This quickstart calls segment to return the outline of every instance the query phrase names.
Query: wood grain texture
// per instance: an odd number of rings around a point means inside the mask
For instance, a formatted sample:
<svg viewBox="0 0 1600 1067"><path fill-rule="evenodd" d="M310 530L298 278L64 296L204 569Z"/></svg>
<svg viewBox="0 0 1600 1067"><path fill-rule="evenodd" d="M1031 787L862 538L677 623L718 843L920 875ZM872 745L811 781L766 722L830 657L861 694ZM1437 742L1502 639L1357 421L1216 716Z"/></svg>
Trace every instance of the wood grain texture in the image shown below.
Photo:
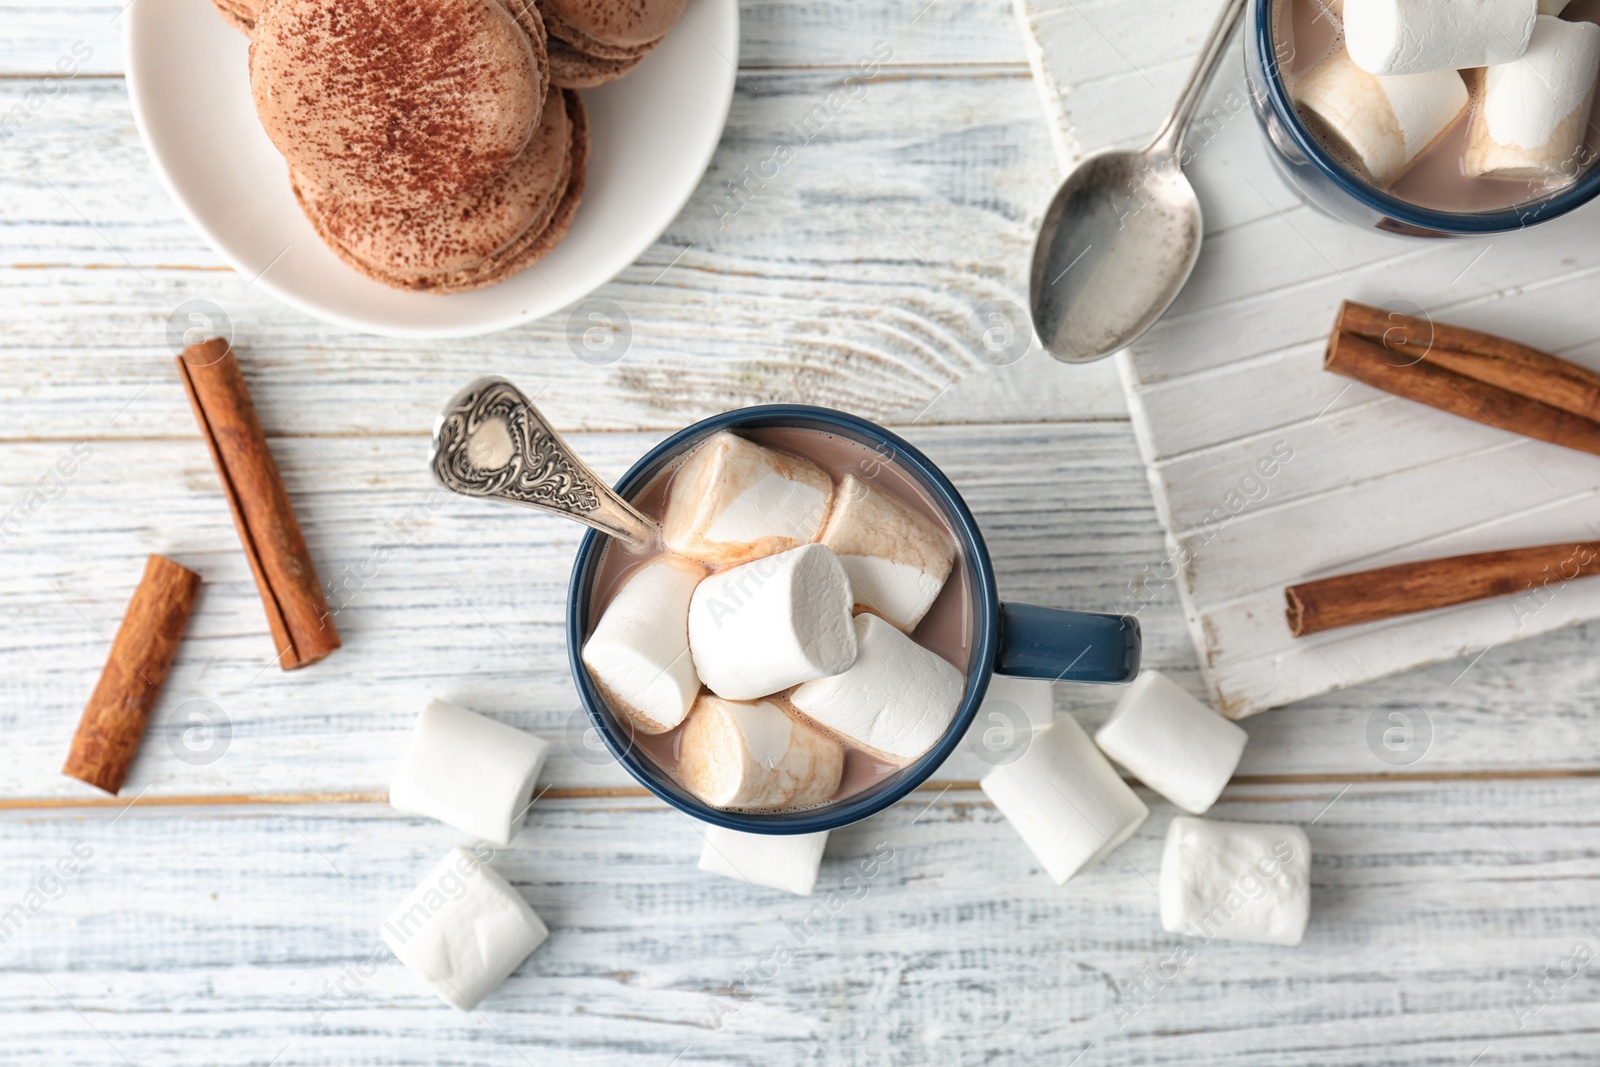
<svg viewBox="0 0 1600 1067"><path fill-rule="evenodd" d="M24 521L0 540L0 1064L1582 1064L1593 1058L1593 968L1557 985L1538 1013L1520 1020L1510 1006L1547 968L1562 968L1595 915L1598 735L1593 624L1324 695L1246 724L1252 738L1219 817L1309 823L1315 850L1313 925L1297 951L1213 943L1151 994L1148 977L1181 945L1156 920L1152 879L1170 808L1144 791L1155 814L1120 856L1064 888L1053 886L972 782L988 768L965 746L935 782L870 822L834 834L813 901L698 874L693 825L639 792L621 769L581 760L560 623L567 574L581 530L533 514L433 496L422 466L436 406L468 378L495 372L522 384L599 471L612 478L665 433L705 413L762 400L809 400L888 418L944 466L978 513L1004 597L1139 613L1148 664L1205 691L1114 367L1058 367L1038 350L996 367L971 312L987 299L1021 302L1032 224L1053 186L1056 154L1155 127L1210 14L1201 6L1080 0L1038 14L1091 43L1130 32L1138 69L1098 45L1071 101L1075 133L1039 97L1008 4L753 0L742 4L744 72L713 172L658 245L599 293L627 309L634 345L618 365L587 367L569 352L563 317L448 346L345 336L278 306L220 265L156 185L127 114L115 20L119 4L0 0L0 115L23 100L42 102L0 151L0 506ZM394 814L382 801L417 710L440 695L557 742L528 828L497 862L553 928L552 937L480 1016L456 1015L391 962L369 967L378 920L458 836L439 824ZM346 651L302 676L270 668L272 648L224 503L169 367L168 317L184 300L209 300L227 310L249 384L322 576L338 582ZM1239 408L1201 390L1205 359L1244 353L1270 374L1288 321L1313 360L1338 282L1307 268L1292 196L1223 171L1196 173L1209 221L1208 254L1259 265L1284 285L1273 293L1231 283L1221 271L1157 330L1191 339L1172 362L1143 367L1194 413ZM183 651L117 807L72 807L89 791L52 773L122 607L99 592L108 576L168 551L207 578ZM1503 313L1492 272L1403 253L1369 269L1383 295L1399 278L1449 290L1461 310L1448 319L1505 330L1566 355L1588 343L1551 313L1565 297L1556 285L1522 294L1514 316L1537 322L1484 322ZM878 39L894 47L883 76L729 219L728 183L771 153ZM1346 409L1384 402L1354 387L1281 466L1271 501L1313 500L1341 477L1362 477L1357 459L1315 442ZM896 856L859 899L843 905L769 981L746 978L835 889L859 895L850 868L882 841ZM1201 518L1216 503L1180 465L1210 455L1180 450L1155 475L1172 510ZM1057 708L1093 727L1110 711L1115 690L1056 686ZM1254 144L1250 120L1224 122L1213 141L1218 158ZM1278 425L1267 421L1214 462L1253 461ZM42 878L76 844L93 852L59 892ZM1567 283L1579 293L1596 258L1575 234ZM82 76L40 80L81 39ZM47 473L74 446L90 450L61 485ZM38 886L42 908L4 924ZM1429 426L1399 425L1421 455ZM1408 744L1385 747L1385 732L1409 723ZM1326 245L1343 269L1359 249Z"/></svg>
<svg viewBox="0 0 1600 1067"><path fill-rule="evenodd" d="M1111 365L1085 373L1032 352L984 346L992 312L1020 325L1034 221L1052 186L1052 163L1026 66L886 70L802 144L793 125L839 91L847 72L755 71L741 77L726 132L706 179L654 248L594 295L624 309L632 337L620 362L598 368L574 355L586 318L561 313L510 332L444 343L346 335L289 310L220 263L156 182L135 131L119 79L68 82L8 143L0 159L0 298L11 310L0 369L23 402L0 436L58 436L65 420L128 436L172 433L145 404L177 388L160 365L174 354L168 330L230 328L255 392L261 380L281 383L278 412L260 404L268 433L406 433L430 425L437 404L474 376L495 372L524 382L561 429L673 428L725 406L781 400L828 403L893 421L1065 420L1121 416L1125 410ZM0 80L0 113L40 83ZM768 180L773 152L787 143L796 154Z"/></svg>
<svg viewBox="0 0 1600 1067"><path fill-rule="evenodd" d="M1511 435L1500 425L1474 427L1440 413L1410 411L1371 388L1322 372L1321 344L1343 298L1506 335L1584 365L1600 365L1600 329L1584 309L1600 262L1600 211L1582 211L1559 223L1481 241L1404 242L1329 219L1299 203L1274 173L1250 110L1242 76L1242 43L1236 42L1192 129L1190 173L1206 211L1206 241L1193 277L1167 317L1119 359L1136 430L1177 569L1176 580L1215 703L1239 717L1415 666L1465 655L1600 616L1600 590L1569 589L1527 611L1497 600L1343 631L1318 641L1293 637L1281 614L1285 585L1336 573L1434 557L1593 536L1600 465ZM1064 163L1100 146L1135 143L1155 129L1212 14L1209 4L1132 5L1113 0L1019 0L1050 110L1073 138L1056 142ZM1163 45L1147 49L1152 25L1162 27Z"/></svg>
<svg viewBox="0 0 1600 1067"><path fill-rule="evenodd" d="M775 67L844 67L854 64L875 39L893 40L905 63L973 64L1024 61L1008 0L937 0L937 6L883 4L838 0L799 4L783 0L745 0L741 4L741 67L754 70ZM57 74L59 58L78 40L93 53L76 64L83 74L122 75L123 57L120 37L126 0L3 0L0 4L0 22L8 31L0 40L0 76Z"/></svg>
<svg viewBox="0 0 1600 1067"><path fill-rule="evenodd" d="M580 759L582 724L567 669L563 630L566 583L582 528L550 517L436 494L426 479L426 438L288 439L272 444L319 570L329 582L345 649L302 677L277 670L258 598L201 440L96 441L77 475L36 511L4 550L18 564L0 576L0 609L7 621L0 673L0 797L74 797L87 792L54 771L124 604L103 592L153 550L166 553L205 576L201 599L125 793L157 796L383 790L416 712L433 695L482 711L557 741L544 781L558 787L630 784L621 769ZM1146 663L1203 692L1132 436L1125 424L1016 424L1004 428L910 426L907 436L947 470L983 525L1003 597L1051 606L1138 613L1146 639ZM1373 684L1252 721L1242 773L1367 773L1386 769L1367 744L1368 721L1390 704L1421 710L1433 729L1418 771L1600 766L1600 739L1591 726L1600 673L1586 628ZM70 445L40 442L0 446L0 500L17 499ZM614 478L659 434L573 434L570 440L603 477ZM1056 702L1098 722L1119 696L1116 689L1060 685ZM965 747L938 775L942 780L978 778L986 765ZM232 732L219 754L205 722L220 710ZM176 396L172 419L189 418ZM1531 690L1539 700L1507 698Z"/></svg>
<svg viewBox="0 0 1600 1067"><path fill-rule="evenodd" d="M96 631L110 632L122 604L103 593L105 577L135 563L154 544L206 576L202 600L156 716L156 734L135 769L130 793L149 785L161 794L383 788L411 721L429 696L439 696L558 738L547 780L561 785L626 782L621 770L581 763L563 740L578 708L568 673L563 626L567 578L582 528L549 516L455 498L431 488L426 471L426 437L314 440L282 437L272 444L319 571L329 582L345 649L303 677L277 671L258 599L201 440L98 442L76 478L32 516L7 548L28 564L0 580L0 603L14 624L0 659L0 725L11 741L0 749L0 795L75 795L37 756L58 745L105 654ZM961 427L909 428L909 436L949 471L981 518L1007 596L1087 609L1116 609L1126 596L1119 579L1161 543L1125 429L1112 445L1093 424L1053 424L974 433ZM226 757L195 766L181 756L191 701L210 701L227 715L233 731ZM615 478L659 434L575 434L567 438L604 478ZM16 493L66 445L35 443L0 446L0 471L17 471ZM1148 627L1161 661L1188 654L1177 618ZM1066 561L1050 545L1046 533L1077 514L1086 520Z"/></svg>
<svg viewBox="0 0 1600 1067"><path fill-rule="evenodd" d="M518 839L492 861L551 927L552 936L475 1015L447 1009L377 948L377 923L459 834L382 809L313 808L37 815L0 818L0 902L21 901L46 867L67 856L80 868L8 937L0 988L4 1062L306 1064L666 1064L1071 1062L1114 1064L1469 1064L1587 1064L1595 1043L1593 966L1572 965L1575 949L1600 947L1600 782L1231 787L1216 812L1226 818L1309 824L1314 917L1299 949L1183 939L1160 931L1154 886L1162 836L1174 810L1146 792L1153 816L1120 852L1064 887L1054 887L994 809L975 791L907 803L830 837L816 897L801 899L698 873L699 836L689 820L653 801L540 801ZM888 858L867 878L858 865L876 850ZM1523 1006L1529 981L1548 990Z"/></svg>

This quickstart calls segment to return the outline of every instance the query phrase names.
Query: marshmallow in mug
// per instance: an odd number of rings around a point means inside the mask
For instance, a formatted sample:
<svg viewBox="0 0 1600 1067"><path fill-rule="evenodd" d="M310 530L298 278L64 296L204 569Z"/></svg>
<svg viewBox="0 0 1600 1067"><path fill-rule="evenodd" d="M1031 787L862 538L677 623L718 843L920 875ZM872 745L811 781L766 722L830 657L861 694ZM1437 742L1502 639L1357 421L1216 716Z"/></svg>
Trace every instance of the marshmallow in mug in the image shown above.
<svg viewBox="0 0 1600 1067"><path fill-rule="evenodd" d="M1346 0L1342 14L1345 46L1354 65L1373 75L1407 75L1486 66L1513 61L1526 50L1539 8L1538 0Z"/></svg>
<svg viewBox="0 0 1600 1067"><path fill-rule="evenodd" d="M1145 670L1125 689L1110 719L1095 733L1095 741L1106 754L1133 773L1143 783L1191 814L1201 814L1212 806L1237 767L1249 735L1242 728L1213 711L1158 671Z"/></svg>
<svg viewBox="0 0 1600 1067"><path fill-rule="evenodd" d="M548 936L547 928L521 895L498 874L462 848L453 848L382 925L381 937L397 958L452 1007L468 1012L500 985Z"/></svg>
<svg viewBox="0 0 1600 1067"><path fill-rule="evenodd" d="M963 673L936 653L920 645L891 624L865 612L853 618L856 652L853 664L842 673L805 682L790 693L790 702L809 718L853 744L894 763L904 766L926 752L946 733L961 703L965 686Z"/></svg>
<svg viewBox="0 0 1600 1067"><path fill-rule="evenodd" d="M833 485L829 474L809 461L764 447L725 431L716 434L698 446L674 473L662 525L664 544L670 551L715 565L725 565L776 553L815 540L828 514Z"/></svg>
<svg viewBox="0 0 1600 1067"><path fill-rule="evenodd" d="M1300 944L1309 918L1309 840L1298 826L1217 821L1181 816L1172 821L1165 841L1159 880L1160 916L1163 928L1170 933L1291 946Z"/></svg>
<svg viewBox="0 0 1600 1067"><path fill-rule="evenodd" d="M806 807L824 803L839 789L845 753L838 741L795 719L772 701L738 702L707 695L698 699L680 735L677 775L680 782L700 799L716 807L743 810L764 810Z"/></svg>
<svg viewBox="0 0 1600 1067"><path fill-rule="evenodd" d="M430 817L503 848L524 822L534 784L550 747L544 739L443 701L433 699L420 713L390 786L390 805L401 811Z"/></svg>
<svg viewBox="0 0 1600 1067"><path fill-rule="evenodd" d="M1385 186L1393 182L1464 113L1469 103L1469 94L1461 75L1454 70L1387 76L1374 75L1359 68L1344 50L1337 50L1294 87L1294 100L1307 124L1322 129L1325 141L1337 147L1352 167L1365 173L1375 185Z"/></svg>
<svg viewBox="0 0 1600 1067"><path fill-rule="evenodd" d="M648 735L667 732L683 721L698 695L701 684L688 649L688 614L692 595L706 573L704 567L692 561L666 556L653 560L630 575L608 605L596 627L583 646L582 658L611 707Z"/></svg>
<svg viewBox="0 0 1600 1067"><path fill-rule="evenodd" d="M718 572L698 583L688 609L688 642L695 669L701 681L717 695L730 700L749 700L773 694L802 682L843 672L856 660L857 644L851 621L851 594L848 578L833 551L822 544L808 544Z"/></svg>
<svg viewBox="0 0 1600 1067"><path fill-rule="evenodd" d="M1600 25L1585 21L1567 21L1541 14L1526 52L1514 61L1489 67L1483 74L1481 100L1470 123L1463 167L1468 175L1551 181L1574 177L1587 162L1582 156L1600 65Z"/></svg>
<svg viewBox="0 0 1600 1067"><path fill-rule="evenodd" d="M951 570L956 552L952 539L939 524L902 501L871 487L853 474L844 475L835 492L832 509L819 541L836 552L848 574L856 603L908 632L914 630L940 593Z"/></svg>
<svg viewBox="0 0 1600 1067"><path fill-rule="evenodd" d="M810 834L786 835L750 834L708 825L700 828L704 839L698 866L700 870L747 883L809 897L814 889L828 835L827 831Z"/></svg>
<svg viewBox="0 0 1600 1067"><path fill-rule="evenodd" d="M1073 718L1062 715L1048 728L1035 735L1026 751L1017 760L995 769L980 780L980 787L1015 829L1055 883L1062 884L1081 871L1097 863L1131 836L1148 816L1148 809L1125 783Z"/></svg>

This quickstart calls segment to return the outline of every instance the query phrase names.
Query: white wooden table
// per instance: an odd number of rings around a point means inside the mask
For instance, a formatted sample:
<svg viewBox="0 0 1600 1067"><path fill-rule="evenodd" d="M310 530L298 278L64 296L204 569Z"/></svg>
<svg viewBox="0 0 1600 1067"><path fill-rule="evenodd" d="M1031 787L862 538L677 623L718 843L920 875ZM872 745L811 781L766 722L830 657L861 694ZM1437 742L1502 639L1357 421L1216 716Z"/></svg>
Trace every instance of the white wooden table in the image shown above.
<svg viewBox="0 0 1600 1067"><path fill-rule="evenodd" d="M963 752L906 803L832 837L816 899L791 898L698 874L696 831L612 766L586 763L566 743L576 706L561 642L562 600L577 527L435 496L422 466L433 411L461 382L487 372L518 380L605 475L687 420L743 403L803 399L882 418L943 463L984 523L1004 595L1046 604L1141 612L1149 663L1200 692L1196 663L1172 590L1138 586L1164 547L1112 366L1062 368L1037 351L1003 367L987 362L970 318L986 300L1022 301L1031 229L1056 178L1053 148L1008 0L747 2L739 95L711 175L659 244L599 294L626 308L634 332L625 359L600 369L572 356L561 317L472 342L408 343L344 335L282 308L221 265L158 188L135 136L120 75L118 0L0 0L0 515L21 506L0 555L0 1064L594 1064L789 1063L1592 1064L1600 1059L1600 663L1587 625L1249 719L1250 746L1217 816L1307 823L1314 850L1312 926L1298 950L1187 942L1159 930L1152 882L1171 807L1147 792L1154 814L1120 856L1056 888L973 784L984 766ZM559 740L542 798L514 846L495 860L552 927L552 939L476 1014L448 1010L378 951L377 922L458 834L388 809L382 791L412 718L428 695L446 697ZM279 673L224 502L171 367L167 317L195 298L226 309L262 416L324 577L350 582L340 654L297 674ZM207 584L124 795L110 803L56 772L145 554L154 550L201 571ZM727 185L767 158L881 40L894 51L879 77L730 218ZM1115 694L1061 685L1057 711L1098 723ZM202 762L178 734L196 708L228 723ZM1420 727L1409 749L1394 754L1367 739L1396 710ZM845 875L881 842L895 857L864 887ZM63 486L46 472L77 446L93 453ZM1172 50L1152 25L1148 70ZM60 883L44 873L66 855L79 869Z"/></svg>

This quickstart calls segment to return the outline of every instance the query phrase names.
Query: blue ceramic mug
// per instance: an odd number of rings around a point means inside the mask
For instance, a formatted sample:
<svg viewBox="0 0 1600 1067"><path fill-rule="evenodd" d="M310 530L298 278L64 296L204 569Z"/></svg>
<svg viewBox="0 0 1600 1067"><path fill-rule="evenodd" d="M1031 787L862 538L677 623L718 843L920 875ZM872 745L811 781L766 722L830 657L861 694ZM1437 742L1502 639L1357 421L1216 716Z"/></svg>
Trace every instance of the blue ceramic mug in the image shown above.
<svg viewBox="0 0 1600 1067"><path fill-rule="evenodd" d="M1292 44L1274 39L1272 12L1276 0L1249 0L1245 47L1246 76L1255 115L1265 136L1269 156L1286 183L1304 201L1330 215L1364 228L1411 237L1478 237L1515 231L1562 216L1600 195L1600 167L1592 166L1574 181L1527 202L1507 209L1471 212L1449 212L1422 207L1400 199L1359 179L1339 164L1308 129L1294 107L1278 56L1289 54Z"/></svg>
<svg viewBox="0 0 1600 1067"><path fill-rule="evenodd" d="M606 538L594 530L585 535L577 553L567 600L567 642L572 672L584 710L609 751L642 785L669 804L702 821L739 831L770 834L813 833L849 825L889 806L924 782L959 745L982 702L992 674L1095 683L1127 683L1139 672L1141 633L1135 617L1000 603L989 555L976 522L954 486L926 456L895 434L867 420L833 409L796 405L771 405L740 409L705 419L667 438L644 455L614 486L629 501L665 468L710 435L723 431L793 428L821 431L864 445L914 481L936 503L957 540L969 594L972 625L963 701L946 735L926 754L861 792L817 808L785 813L735 812L709 806L681 787L632 742L632 733L610 710L581 659L581 649L591 630L590 605Z"/></svg>

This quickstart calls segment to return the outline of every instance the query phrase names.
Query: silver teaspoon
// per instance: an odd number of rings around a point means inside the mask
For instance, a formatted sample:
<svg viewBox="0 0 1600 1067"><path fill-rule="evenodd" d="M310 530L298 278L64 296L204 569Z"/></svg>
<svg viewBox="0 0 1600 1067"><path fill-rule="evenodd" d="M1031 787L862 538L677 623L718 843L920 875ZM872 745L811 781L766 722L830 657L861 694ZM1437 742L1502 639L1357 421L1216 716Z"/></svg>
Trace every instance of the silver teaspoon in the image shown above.
<svg viewBox="0 0 1600 1067"><path fill-rule="evenodd" d="M624 542L632 550L648 549L656 540L658 525L601 481L578 457L522 392L501 377L478 378L455 395L436 420L429 462L434 477L444 488L471 497L500 501L543 510L581 522Z"/></svg>
<svg viewBox="0 0 1600 1067"><path fill-rule="evenodd" d="M1056 359L1074 364L1101 359L1127 346L1158 320L1184 286L1198 257L1203 229L1199 200L1181 169L1183 141L1202 95L1220 63L1247 0L1227 0L1172 113L1151 142L1141 150L1110 150L1088 157L1067 175L1048 208L1035 247L1030 276L1031 317L1040 342Z"/></svg>

